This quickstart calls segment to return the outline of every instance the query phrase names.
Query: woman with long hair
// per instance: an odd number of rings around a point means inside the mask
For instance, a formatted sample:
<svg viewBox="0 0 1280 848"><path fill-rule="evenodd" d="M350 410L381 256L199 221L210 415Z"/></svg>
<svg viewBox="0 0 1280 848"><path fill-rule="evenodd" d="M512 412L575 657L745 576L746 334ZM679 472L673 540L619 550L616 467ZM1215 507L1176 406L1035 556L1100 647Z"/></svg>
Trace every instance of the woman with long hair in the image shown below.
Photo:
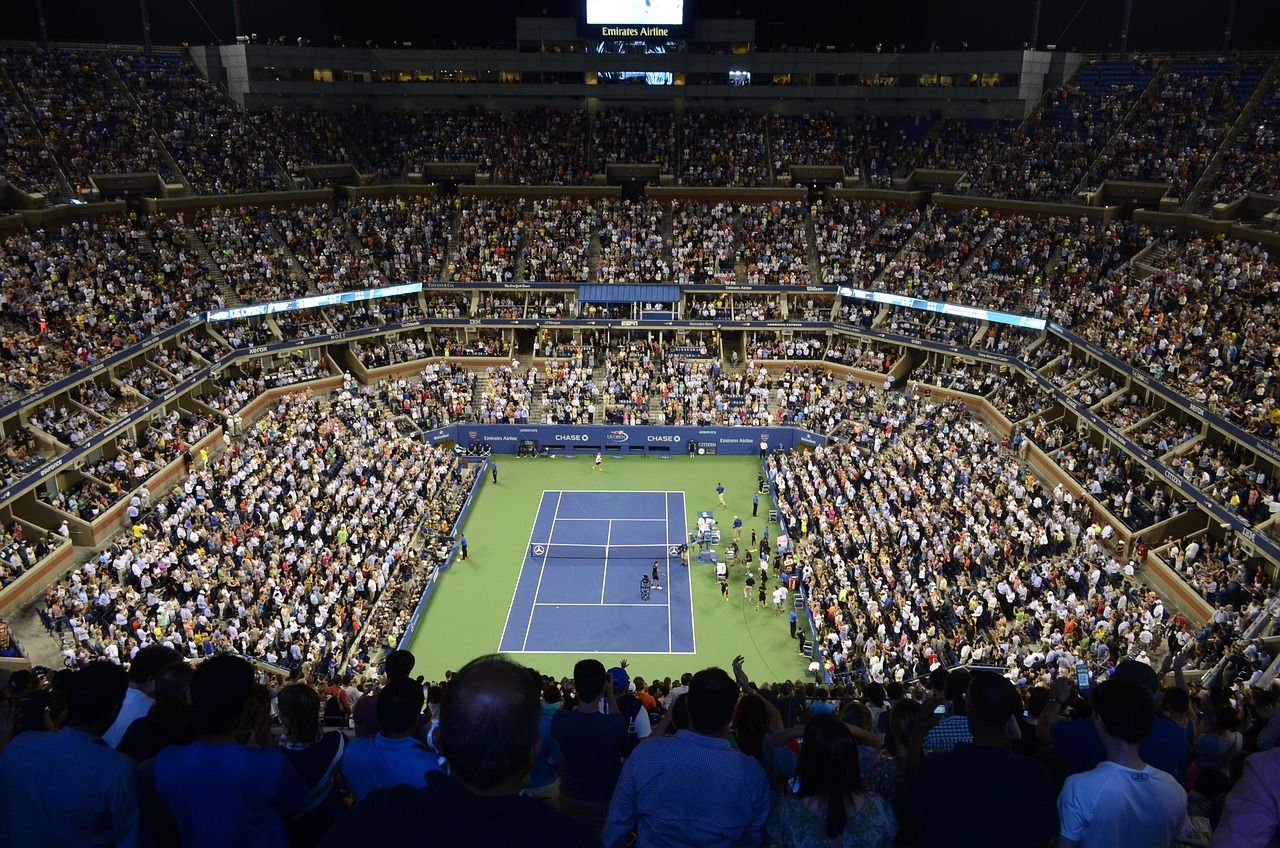
<svg viewBox="0 0 1280 848"><path fill-rule="evenodd" d="M771 788L780 789L795 775L796 756L786 745L800 736L801 729L785 730L778 709L757 693L746 693L741 696L735 709L732 727L734 738L740 751L756 759L765 771Z"/></svg>
<svg viewBox="0 0 1280 848"><path fill-rule="evenodd" d="M346 809L341 783L340 768L346 738L338 731L321 732L321 699L315 688L302 681L284 686L277 695L277 707L285 732L280 741L282 751L311 791L307 804L287 823L290 846L315 845Z"/></svg>
<svg viewBox="0 0 1280 848"><path fill-rule="evenodd" d="M811 719L804 732L792 797L776 796L768 828L770 844L792 848L814 848L832 846L836 848L891 848L897 831L894 815L884 799L865 790L858 764L858 744L851 730L833 715L821 714Z"/></svg>

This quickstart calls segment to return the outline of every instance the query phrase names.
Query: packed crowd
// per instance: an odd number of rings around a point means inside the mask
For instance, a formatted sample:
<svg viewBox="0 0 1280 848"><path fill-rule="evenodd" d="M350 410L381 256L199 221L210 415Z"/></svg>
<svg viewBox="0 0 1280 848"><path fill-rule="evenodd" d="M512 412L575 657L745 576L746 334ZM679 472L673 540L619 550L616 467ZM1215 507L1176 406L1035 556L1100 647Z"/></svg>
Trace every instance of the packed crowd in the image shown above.
<svg viewBox="0 0 1280 848"><path fill-rule="evenodd" d="M671 270L664 230L664 222L667 212L658 201L646 199L638 201L622 200L606 204L601 211L601 225L598 233L600 249L595 278L604 282L642 282L670 279Z"/></svg>
<svg viewBox="0 0 1280 848"><path fill-rule="evenodd" d="M768 158L763 116L747 111L736 110L724 114L711 112L687 112L681 120L681 152L680 181L685 185L730 186L768 185Z"/></svg>
<svg viewBox="0 0 1280 848"><path fill-rule="evenodd" d="M199 274L180 225L165 219L148 221L103 220L68 223L52 231L38 230L0 239L0 310L6 320L3 329L6 394L10 399L102 359L221 300L211 284Z"/></svg>
<svg viewBox="0 0 1280 848"><path fill-rule="evenodd" d="M440 842L498 843L515 831L537 844L618 848L628 844L782 846L1006 845L1119 844L1155 848L1186 839L1218 847L1266 844L1280 824L1272 799L1280 754L1276 688L1204 686L1186 681L1181 657L1173 661L1174 685L1164 686L1152 665L1127 655L1081 686L1061 656L1037 658L1026 673L936 669L916 680L833 685L753 682L742 659L677 677L647 680L589 658L574 663L571 676L547 676L498 656L479 657L437 683L413 677L414 655L392 651L377 675L332 675L319 668L264 682L243 658L221 655L192 668L175 649L153 644L132 653L128 670L104 661L60 674L21 672L9 681L7 701L15 717L0 733L0 775L13 784L4 799L3 837L13 842L82 844L103 838L144 845L180 844L344 845L359 837L383 843L407 842L429 827ZM47 792L70 761L93 765L77 778L76 792ZM1271 659L1254 645L1253 663Z"/></svg>
<svg viewBox="0 0 1280 848"><path fill-rule="evenodd" d="M1280 291L1280 267L1271 262L1265 246L1229 239L1199 235L1168 243L1168 248L1156 262L1155 272L1143 279L1129 278L1129 285L1119 292L1101 291L1077 306L1074 329L1089 340L1175 386L1194 402L1202 403L1244 429L1274 441L1280 431L1279 383L1275 362L1280 353L1280 337L1274 317Z"/></svg>
<svg viewBox="0 0 1280 848"><path fill-rule="evenodd" d="M592 150L592 162L597 172L604 172L607 165L613 163L638 163L659 165L663 173L674 173L676 161L676 123L674 113L662 111L643 111L601 110L594 115L591 126Z"/></svg>
<svg viewBox="0 0 1280 848"><path fill-rule="evenodd" d="M1116 562L1088 508L1060 486L1051 491L1028 475L981 423L967 417L963 405L897 398L870 400L849 442L823 448L812 455L774 457L768 471L777 489L786 533L804 570L814 620L819 623L829 669L837 674L862 666L873 680L902 682L927 673L935 663L997 665L1035 679L1057 663L1092 662L1158 650L1170 624L1158 597L1133 580L1133 565ZM1089 653L1089 638L1108 644L1106 654Z"/></svg>
<svg viewBox="0 0 1280 848"><path fill-rule="evenodd" d="M178 54L118 54L111 54L110 59L138 106L192 188L200 194L224 194L246 191L276 191L289 188L268 147L262 144L229 96L215 88L185 56Z"/></svg>
<svg viewBox="0 0 1280 848"><path fill-rule="evenodd" d="M1093 162L1102 152L1153 78L1155 71L1149 59L1095 60L1086 65L1070 82L1048 92L1026 126L1012 134L1003 156L993 161L975 187L976 192L997 197L1060 202L1074 199L1075 188L1085 179Z"/></svg>
<svg viewBox="0 0 1280 848"><path fill-rule="evenodd" d="M46 601L60 610L76 634L76 644L66 650L73 661L102 656L117 661L150 644L166 644L191 659L230 651L290 668L305 662L333 670L345 666L358 642L386 644L381 635L362 632L383 587L410 568L404 562L419 526L434 527L460 510L461 471L452 456L390 431L390 414L369 391L347 386L328 402L299 395L285 396L223 454L197 466L170 496L140 507L132 524L100 556L48 587Z"/></svg>
<svg viewBox="0 0 1280 848"><path fill-rule="evenodd" d="M1273 196L1280 195L1280 142L1277 138L1276 125L1280 118L1280 77L1274 77L1267 89L1263 92L1253 112L1247 116L1247 123L1224 151L1214 175L1214 187L1208 198L1213 202L1230 202L1240 197L1244 192L1253 191Z"/></svg>
<svg viewBox="0 0 1280 848"><path fill-rule="evenodd" d="M19 92L26 110L30 113L74 192L89 189L92 174L109 173L155 172L167 180L178 177L163 143L120 87L104 53L90 50L39 50L14 47L3 50L4 70Z"/></svg>
<svg viewBox="0 0 1280 848"><path fill-rule="evenodd" d="M349 221L348 226L360 254L382 278L395 282L436 280L444 264L454 210L447 201L433 197L416 197L367 198L352 201L343 211Z"/></svg>
<svg viewBox="0 0 1280 848"><path fill-rule="evenodd" d="M776 201L770 204L755 206L741 206L740 211L740 248L746 282L756 284L786 284L805 285L810 279L807 221L803 203L796 201Z"/></svg>
<svg viewBox="0 0 1280 848"><path fill-rule="evenodd" d="M672 278L675 282L693 284L734 281L736 273L736 225L738 216L733 205L721 202L711 204L693 201L672 203L672 237L671 250Z"/></svg>
<svg viewBox="0 0 1280 848"><path fill-rule="evenodd" d="M1141 101L1126 123L1094 164L1086 183L1089 188L1106 179L1169 182L1171 196L1185 198L1197 182L1262 75L1262 69L1255 63L1243 63L1220 59L1174 61L1171 69L1161 75L1150 98Z"/></svg>

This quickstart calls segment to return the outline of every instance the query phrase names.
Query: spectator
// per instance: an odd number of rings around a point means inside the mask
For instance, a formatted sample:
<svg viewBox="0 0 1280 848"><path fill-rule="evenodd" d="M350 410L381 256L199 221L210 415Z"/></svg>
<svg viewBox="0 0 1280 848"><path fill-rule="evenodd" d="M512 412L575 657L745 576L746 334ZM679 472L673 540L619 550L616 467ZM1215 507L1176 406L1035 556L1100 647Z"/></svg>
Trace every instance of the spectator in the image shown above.
<svg viewBox="0 0 1280 848"><path fill-rule="evenodd" d="M348 745L342 760L342 774L357 799L362 799L375 790L400 785L424 787L427 773L440 769L439 758L413 735L419 724L425 699L421 684L406 677L389 681L377 694L376 708L379 730L375 736L357 738Z"/></svg>
<svg viewBox="0 0 1280 848"><path fill-rule="evenodd" d="M1149 690L1120 676L1098 686L1092 698L1094 714L1091 720L1106 752L1106 760L1090 771L1069 776L1057 802L1061 824L1059 848L1110 846L1164 848L1189 827L1186 793L1172 776L1146 763L1139 752L1154 723L1154 708Z"/></svg>
<svg viewBox="0 0 1280 848"><path fill-rule="evenodd" d="M1243 774L1225 801L1222 817L1213 835L1212 848L1271 848L1280 842L1280 749L1255 754L1244 760Z"/></svg>
<svg viewBox="0 0 1280 848"><path fill-rule="evenodd" d="M977 846L1040 846L1048 844L1058 831L1054 789L1048 772L1042 764L1013 752L1010 745L1021 703L1013 684L998 674L977 671L968 684L966 699L967 725L972 734L972 742L958 742L952 751L930 754L923 759L906 800L919 824L920 845Z"/></svg>
<svg viewBox="0 0 1280 848"><path fill-rule="evenodd" d="M846 848L888 848L893 845L897 829L893 813L885 799L865 789L859 767L858 745L848 727L832 715L818 715L811 719L805 729L799 757L793 797L776 794L768 826L768 833L771 844L804 848L829 845L833 842Z"/></svg>
<svg viewBox="0 0 1280 848"><path fill-rule="evenodd" d="M172 827L184 848L223 848L230 845L282 848L287 844L285 819L305 807L310 791L279 750L255 748L246 743L259 719L260 706L255 700L254 667L244 659L231 656L216 656L200 664L191 678L191 698L199 739L190 745L167 748L156 758L148 790L155 793L162 805L154 824L158 833L165 834L172 816Z"/></svg>
<svg viewBox="0 0 1280 848"><path fill-rule="evenodd" d="M687 694L690 728L669 737L655 735L636 749L624 766L609 811L603 839L610 848L623 845L634 828L638 844L672 846L716 846L757 845L763 840L770 809L769 788L762 767L747 755L731 749L727 737L739 688L723 669L710 668L693 675ZM713 786L718 788L713 796L705 790Z"/></svg>
<svg viewBox="0 0 1280 848"><path fill-rule="evenodd" d="M154 644L138 650L131 660L128 674L129 685L122 708L115 721L103 736L103 740L111 747L117 748L130 726L137 720L147 715L154 703L156 681L160 673L169 665L182 662L182 656L171 648L160 644Z"/></svg>
<svg viewBox="0 0 1280 848"><path fill-rule="evenodd" d="M628 720L619 707L613 687L613 680L599 661L585 658L574 666L573 683L578 702L573 708L559 711L552 719L551 736L561 747L563 758L561 793L561 810L589 823L597 831L603 822L621 770L623 758L628 750ZM606 703L606 711L599 709L602 696Z"/></svg>
<svg viewBox="0 0 1280 848"><path fill-rule="evenodd" d="M124 701L129 679L119 666L100 660L70 675L65 726L55 732L27 732L17 735L0 754L0 846L138 846L137 778L132 760L98 741L115 720Z"/></svg>
<svg viewBox="0 0 1280 848"><path fill-rule="evenodd" d="M522 782L529 773L538 747L538 690L530 671L499 657L481 657L468 664L446 685L440 712L440 745L450 765L449 774L436 770L429 774L425 789L402 786L376 791L355 806L324 839L323 848L346 848L352 844L409 845L426 841L433 846L501 845L518 841L530 845L554 845L563 848L587 848L600 845L568 817L547 808L541 801L519 796Z"/></svg>
<svg viewBox="0 0 1280 848"><path fill-rule="evenodd" d="M560 787L560 773L563 763L563 755L559 745L551 734L552 721L561 708L562 696L560 689L554 682L548 680L541 683L541 693L539 726L540 748L534 761L526 789L527 794L534 797L545 799L554 807L559 807Z"/></svg>
<svg viewBox="0 0 1280 848"><path fill-rule="evenodd" d="M277 695L278 713L285 732L281 742L282 752L309 789L308 801L290 818L287 828L289 843L294 848L315 845L341 816L345 809L339 775L346 743L344 734L338 731L322 732L320 724L320 698L315 689L305 683L297 682L285 686Z"/></svg>
<svg viewBox="0 0 1280 848"><path fill-rule="evenodd" d="M194 668L180 661L166 665L156 677L154 692L155 702L145 716L133 721L116 748L139 764L152 759L169 746L189 744L197 740L198 733L191 708L189 688Z"/></svg>
<svg viewBox="0 0 1280 848"><path fill-rule="evenodd" d="M1065 720L1060 713L1071 700L1072 686L1070 679L1058 676L1051 688L1051 698L1042 711L1037 726L1037 733L1042 742L1051 742L1055 750L1065 758L1069 775L1091 770L1105 759L1106 753L1102 738L1097 733L1096 723L1088 719ZM1175 777L1185 772L1189 745L1185 731L1167 717L1161 716L1148 723L1141 753L1143 761ZM1136 660L1126 660L1117 665L1110 679L1136 684L1151 699L1154 711L1154 698L1158 688L1158 677L1150 666Z"/></svg>

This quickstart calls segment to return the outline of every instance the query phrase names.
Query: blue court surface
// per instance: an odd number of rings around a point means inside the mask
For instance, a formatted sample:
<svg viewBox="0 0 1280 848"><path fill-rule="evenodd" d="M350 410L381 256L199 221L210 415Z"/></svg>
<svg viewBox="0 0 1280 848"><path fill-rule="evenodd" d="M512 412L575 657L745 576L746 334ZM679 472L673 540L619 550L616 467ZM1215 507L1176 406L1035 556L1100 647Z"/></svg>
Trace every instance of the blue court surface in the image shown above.
<svg viewBox="0 0 1280 848"><path fill-rule="evenodd" d="M549 491L543 492L498 651L505 653L636 654L693 654L695 649L690 568L681 563L676 547L687 540L684 493L680 491ZM647 600L642 596L642 577L650 575L654 560L658 560L661 589L650 587Z"/></svg>

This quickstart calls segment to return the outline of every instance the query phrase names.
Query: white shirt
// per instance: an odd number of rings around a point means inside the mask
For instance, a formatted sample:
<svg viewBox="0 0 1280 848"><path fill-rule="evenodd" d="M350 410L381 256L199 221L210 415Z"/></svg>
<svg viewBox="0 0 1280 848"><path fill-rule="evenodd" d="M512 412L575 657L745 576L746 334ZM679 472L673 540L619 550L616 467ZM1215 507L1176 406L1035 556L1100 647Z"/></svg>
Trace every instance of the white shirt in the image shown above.
<svg viewBox="0 0 1280 848"><path fill-rule="evenodd" d="M1186 792L1172 776L1149 765L1138 771L1107 760L1090 771L1068 777L1058 801L1061 834L1064 838L1079 841L1083 848L1122 846L1126 848L1167 848L1177 836L1189 827Z"/></svg>
<svg viewBox="0 0 1280 848"><path fill-rule="evenodd" d="M102 738L111 748L117 747L131 724L137 719L147 716L155 700L141 691L131 686L126 691L124 701L115 721Z"/></svg>

